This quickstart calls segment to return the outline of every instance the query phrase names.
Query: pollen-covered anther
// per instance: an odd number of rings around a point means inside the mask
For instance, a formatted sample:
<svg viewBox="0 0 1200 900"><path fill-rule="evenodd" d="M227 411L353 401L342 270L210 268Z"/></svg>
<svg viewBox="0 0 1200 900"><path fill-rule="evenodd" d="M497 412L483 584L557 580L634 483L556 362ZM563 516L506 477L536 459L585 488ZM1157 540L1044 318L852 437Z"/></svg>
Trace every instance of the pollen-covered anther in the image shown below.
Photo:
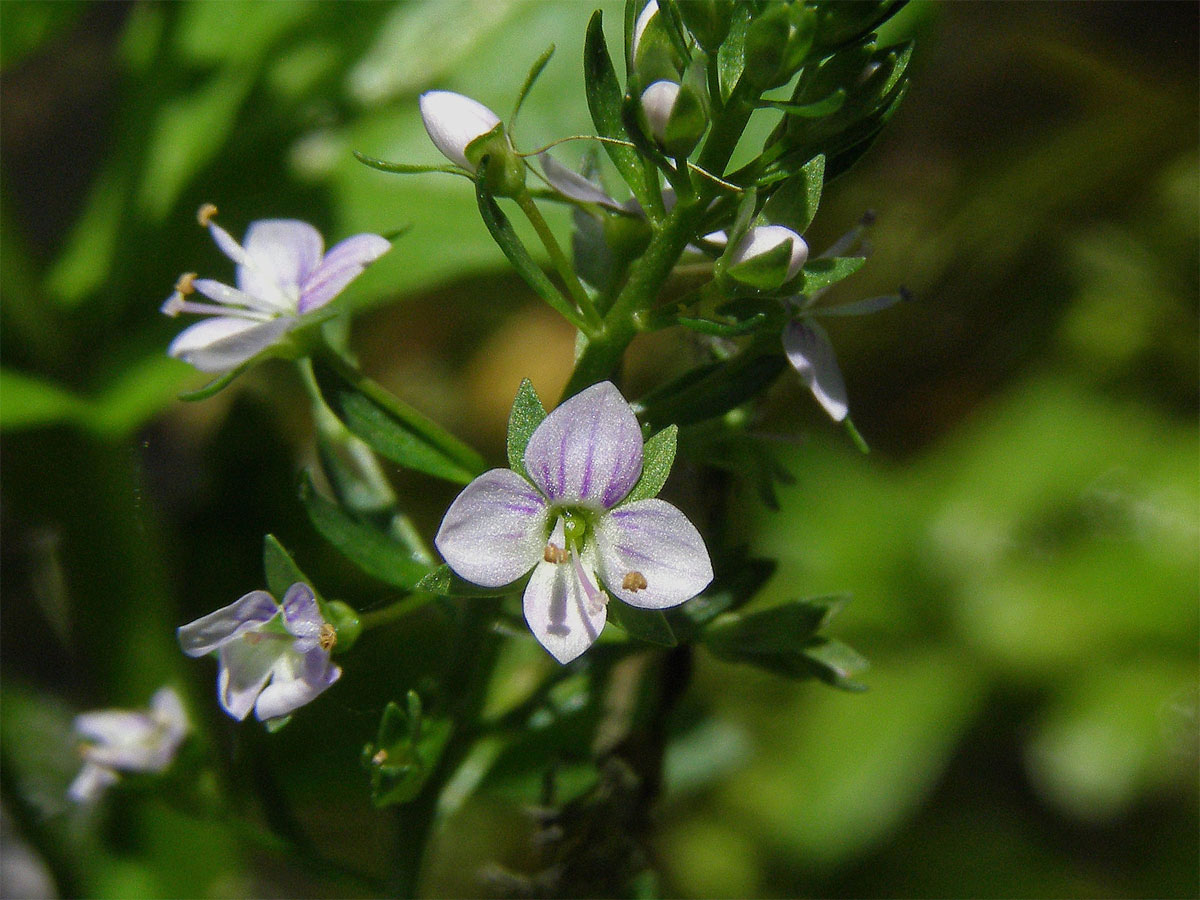
<svg viewBox="0 0 1200 900"><path fill-rule="evenodd" d="M204 203L199 208L197 212L197 219L200 225L207 228L212 220L218 213L218 208L213 203Z"/></svg>
<svg viewBox="0 0 1200 900"><path fill-rule="evenodd" d="M622 583L622 589L635 593L648 587L647 581L645 577L641 572L635 571L631 571L625 574Z"/></svg>
<svg viewBox="0 0 1200 900"><path fill-rule="evenodd" d="M380 748L372 757L371 762L376 766L382 765L388 760L388 754L386 749Z"/></svg>
<svg viewBox="0 0 1200 900"><path fill-rule="evenodd" d="M337 633L335 627L329 623L323 623L320 627L318 634L318 644L324 651L330 652L337 642Z"/></svg>
<svg viewBox="0 0 1200 900"><path fill-rule="evenodd" d="M568 553L566 549L555 545L549 542L544 549L543 558L546 562L557 564L568 562Z"/></svg>

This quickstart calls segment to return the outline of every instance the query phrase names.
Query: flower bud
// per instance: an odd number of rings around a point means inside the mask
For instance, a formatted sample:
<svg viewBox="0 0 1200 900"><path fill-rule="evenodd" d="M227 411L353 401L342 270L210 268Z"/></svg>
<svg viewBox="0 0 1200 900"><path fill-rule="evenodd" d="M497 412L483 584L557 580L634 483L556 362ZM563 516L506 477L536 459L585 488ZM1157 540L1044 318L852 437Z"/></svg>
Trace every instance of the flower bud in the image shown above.
<svg viewBox="0 0 1200 900"><path fill-rule="evenodd" d="M742 238L730 254L727 272L732 278L762 290L774 289L796 277L808 258L808 246L800 235L788 228L776 224L751 228Z"/></svg>
<svg viewBox="0 0 1200 900"><path fill-rule="evenodd" d="M677 78L682 70L684 61L679 57L663 22L656 0L650 0L637 17L631 38L629 58L641 84L645 84L656 80Z"/></svg>
<svg viewBox="0 0 1200 900"><path fill-rule="evenodd" d="M420 96L419 103L424 126L431 139L440 152L453 162L473 172L477 166L467 159L466 148L474 140L492 131L500 122L499 117L487 107L468 97L454 92L444 91L429 91Z"/></svg>
<svg viewBox="0 0 1200 900"><path fill-rule="evenodd" d="M663 80L652 83L641 95L641 104L646 132L672 157L686 157L698 142L708 124L702 101L691 88L671 81Z"/></svg>

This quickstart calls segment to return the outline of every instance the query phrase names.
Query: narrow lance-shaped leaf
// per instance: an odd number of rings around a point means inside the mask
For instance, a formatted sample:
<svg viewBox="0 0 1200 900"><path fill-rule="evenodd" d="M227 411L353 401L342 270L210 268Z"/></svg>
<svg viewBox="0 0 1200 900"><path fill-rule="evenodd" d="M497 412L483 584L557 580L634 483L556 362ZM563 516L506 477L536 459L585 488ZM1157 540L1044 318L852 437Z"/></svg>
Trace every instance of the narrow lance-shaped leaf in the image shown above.
<svg viewBox="0 0 1200 900"><path fill-rule="evenodd" d="M770 222L785 226L802 235L811 223L818 209L824 183L825 159L823 155L818 155L803 165L798 172L776 189L764 207L764 214Z"/></svg>
<svg viewBox="0 0 1200 900"><path fill-rule="evenodd" d="M802 271L801 279L797 287L797 292L810 297L843 280L858 271L865 264L865 257L854 256L850 257L819 258L808 262Z"/></svg>
<svg viewBox="0 0 1200 900"><path fill-rule="evenodd" d="M290 587L297 582L303 582L311 587L319 603L323 602L316 588L276 538L269 534L264 537L263 559L265 576L269 592L278 598L284 597Z"/></svg>
<svg viewBox="0 0 1200 900"><path fill-rule="evenodd" d="M607 621L621 629L631 637L659 646L672 647L677 645L678 641L663 611L657 610L636 608L622 602L609 602L607 608Z"/></svg>
<svg viewBox="0 0 1200 900"><path fill-rule="evenodd" d="M369 575L385 583L407 590L412 590L429 571L429 567L411 555L407 548L370 526L351 517L338 506L321 496L317 491L309 473L304 474L300 489L300 498L315 529L341 553Z"/></svg>
<svg viewBox="0 0 1200 900"><path fill-rule="evenodd" d="M657 496L665 484L671 470L676 453L678 429L677 425L671 424L646 441L643 448L643 464L641 476L628 496L626 502L630 502Z"/></svg>
<svg viewBox="0 0 1200 900"><path fill-rule="evenodd" d="M623 95L604 36L601 11L597 10L589 22L585 38L584 59L585 89L588 107L598 134L603 137L624 141L630 140L622 121ZM637 152L631 147L605 142L603 146L621 176L645 208L650 202L649 189Z"/></svg>
<svg viewBox="0 0 1200 900"><path fill-rule="evenodd" d="M435 172L459 175L470 178L469 174L460 167L448 164L413 164L389 162L369 156L358 151L351 151L358 161L371 168L392 174L422 174Z"/></svg>
<svg viewBox="0 0 1200 900"><path fill-rule="evenodd" d="M510 413L507 438L507 455L510 468L525 477L529 477L524 465L525 449L535 429L546 417L547 413L530 380L524 379L519 388Z"/></svg>
<svg viewBox="0 0 1200 900"><path fill-rule="evenodd" d="M526 98L552 56L556 49L554 44L550 44L537 59L532 66L517 96L511 116L509 118L508 127L510 134L515 126L516 120Z"/></svg>

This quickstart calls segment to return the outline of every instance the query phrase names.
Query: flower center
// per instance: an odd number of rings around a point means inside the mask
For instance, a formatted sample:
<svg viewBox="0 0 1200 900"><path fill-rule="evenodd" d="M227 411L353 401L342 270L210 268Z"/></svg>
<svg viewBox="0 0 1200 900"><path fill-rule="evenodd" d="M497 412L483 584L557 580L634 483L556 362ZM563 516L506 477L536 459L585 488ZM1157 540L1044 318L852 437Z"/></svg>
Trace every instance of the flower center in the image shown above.
<svg viewBox="0 0 1200 900"><path fill-rule="evenodd" d="M587 538L592 528L592 515L590 511L575 507L565 507L554 511L551 520L557 517L563 524L566 549L582 553Z"/></svg>

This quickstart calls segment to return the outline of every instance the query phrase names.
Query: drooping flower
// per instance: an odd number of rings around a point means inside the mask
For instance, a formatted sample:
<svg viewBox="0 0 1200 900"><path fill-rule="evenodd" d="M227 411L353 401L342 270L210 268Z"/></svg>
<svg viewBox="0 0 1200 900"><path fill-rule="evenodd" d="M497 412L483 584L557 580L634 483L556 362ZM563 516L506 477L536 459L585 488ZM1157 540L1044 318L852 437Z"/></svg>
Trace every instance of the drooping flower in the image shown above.
<svg viewBox="0 0 1200 900"><path fill-rule="evenodd" d="M524 465L528 479L509 469L493 469L470 482L447 511L434 543L452 569L465 580L488 588L505 586L533 570L522 600L526 621L537 640L560 662L567 663L585 651L599 635L606 621L609 593L632 606L651 609L672 608L699 594L714 575L707 550L696 528L677 508L657 498L627 500L642 473L643 443L636 416L614 385L608 382L592 386L559 406L534 431L525 450Z"/></svg>
<svg viewBox="0 0 1200 900"><path fill-rule="evenodd" d="M243 721L253 709L260 722L281 718L314 699L341 677L341 668L330 661L330 651L336 642L336 631L322 616L311 587L302 583L292 584L280 605L269 592L259 590L248 593L232 604L176 630L183 651L194 658L218 651L218 696L221 707L232 717Z"/></svg>
<svg viewBox="0 0 1200 900"><path fill-rule="evenodd" d="M79 751L84 760L84 766L68 788L68 796L73 802L86 803L96 799L105 789L118 781L120 772L156 773L164 771L170 764L189 729L189 723L178 694L170 687L163 687L153 695L148 710L107 709L88 712L75 717L73 729L82 740Z"/></svg>
<svg viewBox="0 0 1200 900"><path fill-rule="evenodd" d="M420 95L419 102L423 124L431 139L440 152L453 162L474 173L476 166L467 159L465 152L468 145L477 138L492 131L500 122L499 117L489 108L467 96L449 91L430 91Z"/></svg>
<svg viewBox="0 0 1200 900"><path fill-rule="evenodd" d="M212 220L217 209L208 203L199 212L200 223L209 229L218 247L237 264L235 287L188 273L180 278L171 297L162 305L162 313L173 317L185 312L209 316L181 332L169 346L167 353L207 372L224 372L235 368L278 341L301 322L304 315L324 306L342 292L369 264L391 249L391 243L380 235L364 233L343 240L325 253L322 235L310 224L296 220L260 220L250 223L242 246ZM197 292L215 303L195 302L187 298Z"/></svg>

